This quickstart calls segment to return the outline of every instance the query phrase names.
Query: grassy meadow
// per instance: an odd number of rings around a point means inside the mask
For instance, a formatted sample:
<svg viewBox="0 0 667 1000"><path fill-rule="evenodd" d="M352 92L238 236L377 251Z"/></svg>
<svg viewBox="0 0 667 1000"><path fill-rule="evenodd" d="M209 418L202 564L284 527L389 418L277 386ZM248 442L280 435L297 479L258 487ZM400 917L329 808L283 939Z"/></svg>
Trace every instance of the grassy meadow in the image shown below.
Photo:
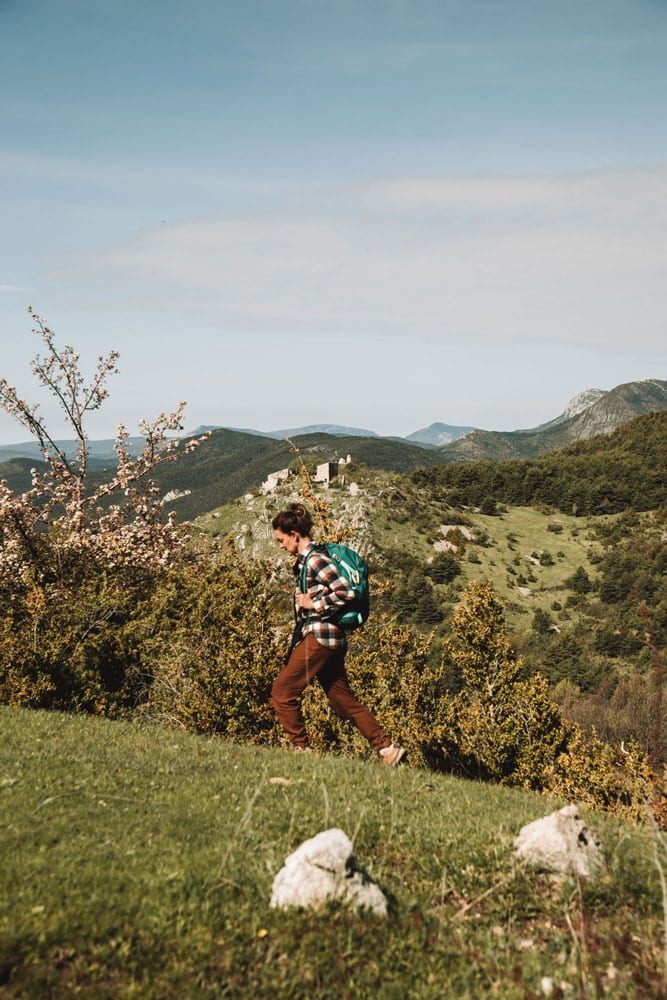
<svg viewBox="0 0 667 1000"><path fill-rule="evenodd" d="M562 805L518 790L463 781L407 767L392 772L369 760L293 753L102 719L0 707L0 997L116 997L419 998L658 997L663 985L663 907L653 841L647 832L595 813L585 817L604 844L608 873L596 883L559 882L522 868L513 859L513 841L522 826ZM303 840L336 825L353 839L358 862L390 897L393 912L387 921L332 906L319 914L270 910L271 883L286 857Z"/></svg>
<svg viewBox="0 0 667 1000"><path fill-rule="evenodd" d="M512 628L526 630L530 625L530 617L537 608L549 611L553 602L558 601L564 605L569 592L565 581L582 565L591 577L595 578L595 572L589 561L589 555L602 553L602 547L593 537L596 523L608 522L609 517L578 518L557 512L548 514L528 507L509 507L496 516L486 516L476 513L469 516L474 526L487 533L492 543L489 547L474 546L474 555L479 562L471 562L469 556L462 561L462 580L489 580L505 606L508 625ZM539 561L546 553L553 561ZM527 582L522 586L517 580L522 575Z"/></svg>

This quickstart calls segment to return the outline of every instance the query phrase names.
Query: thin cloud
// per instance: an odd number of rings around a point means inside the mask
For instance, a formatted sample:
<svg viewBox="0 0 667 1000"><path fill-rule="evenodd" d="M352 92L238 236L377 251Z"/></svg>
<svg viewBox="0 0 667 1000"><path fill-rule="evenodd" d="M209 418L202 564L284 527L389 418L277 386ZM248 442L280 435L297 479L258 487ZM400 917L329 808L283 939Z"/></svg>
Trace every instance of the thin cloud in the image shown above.
<svg viewBox="0 0 667 1000"><path fill-rule="evenodd" d="M60 270L60 277L74 283L80 274L95 292L147 310L166 310L201 318L227 329L259 333L334 333L352 338L363 335L484 344L538 340L599 346L658 348L663 342L667 313L666 244L667 168L651 170L600 172L561 177L465 179L448 178L380 180L329 194L297 210L163 226L125 244L107 247Z"/></svg>
<svg viewBox="0 0 667 1000"><path fill-rule="evenodd" d="M265 193L268 185L265 180L212 170L203 169L186 161L179 163L166 164L162 161L138 163L135 159L102 160L90 159L53 154L44 156L21 150L1 150L0 155L0 177L8 179L29 179L75 185L83 184L98 187L102 185L115 189L124 188L135 189L155 188L157 184L166 188L169 184L186 184L214 191L229 191L238 196L239 192L259 195Z"/></svg>

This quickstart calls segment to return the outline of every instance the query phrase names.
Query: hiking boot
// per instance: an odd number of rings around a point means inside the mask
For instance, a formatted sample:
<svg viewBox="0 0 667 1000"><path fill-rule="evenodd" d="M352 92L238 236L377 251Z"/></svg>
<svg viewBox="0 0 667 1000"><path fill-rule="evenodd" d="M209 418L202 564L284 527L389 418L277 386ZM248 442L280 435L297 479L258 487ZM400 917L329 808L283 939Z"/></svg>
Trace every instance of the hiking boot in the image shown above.
<svg viewBox="0 0 667 1000"><path fill-rule="evenodd" d="M293 747L294 751L299 752L310 753L314 752L310 746L303 746L294 744Z"/></svg>
<svg viewBox="0 0 667 1000"><path fill-rule="evenodd" d="M382 763L386 766L394 766L398 765L405 755L405 749L401 747L396 746L392 743L387 747L380 750L379 753Z"/></svg>

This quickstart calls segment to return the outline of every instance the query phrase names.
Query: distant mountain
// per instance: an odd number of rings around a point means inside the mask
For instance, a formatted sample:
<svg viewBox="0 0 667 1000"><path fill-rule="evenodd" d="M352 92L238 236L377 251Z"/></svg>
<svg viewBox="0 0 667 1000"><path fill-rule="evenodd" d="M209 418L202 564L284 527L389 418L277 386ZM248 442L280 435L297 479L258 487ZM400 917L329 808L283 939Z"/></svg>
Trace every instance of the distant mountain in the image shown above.
<svg viewBox="0 0 667 1000"><path fill-rule="evenodd" d="M538 427L505 432L481 430L471 426L451 425L437 422L403 437L379 435L371 430L334 424L316 424L264 432L251 429L227 428L236 432L281 440L320 434L343 438L355 438L399 442L443 450L443 460L500 460L516 457L529 457L562 447L570 442L602 433L610 433L623 423L645 412L652 412L667 407L666 382L654 379L623 384L611 390L589 389L576 394L557 417ZM203 426L193 432L192 437L219 428Z"/></svg>
<svg viewBox="0 0 667 1000"><path fill-rule="evenodd" d="M369 430L332 424L318 424L270 431L260 431L248 428L224 428L219 425L202 425L187 436L197 436L209 431L222 429L269 438L281 440L287 437L301 436L316 433L327 434L337 436L344 436L377 437L376 432Z"/></svg>
<svg viewBox="0 0 667 1000"><path fill-rule="evenodd" d="M467 427L455 426L442 423L433 423L427 427L416 431L407 436L404 440L411 442L437 447L451 443L466 435L476 429L472 427Z"/></svg>
<svg viewBox="0 0 667 1000"><path fill-rule="evenodd" d="M667 382L654 379L620 385L609 391L591 390L576 397L560 417L536 429L508 432L500 432L475 430L451 444L438 449L444 462L471 461L502 461L515 458L531 458L601 434L609 434L633 418L643 414L667 409ZM567 417L568 409L573 415Z"/></svg>
<svg viewBox="0 0 667 1000"><path fill-rule="evenodd" d="M314 434L324 434L342 437L356 437L373 438L378 436L374 431L331 424L318 424L301 427L281 430L271 432L272 437L280 438L300 436Z"/></svg>
<svg viewBox="0 0 667 1000"><path fill-rule="evenodd" d="M115 439L105 439L88 441L88 452L92 467L102 467L110 464L115 465L117 457L114 449ZM35 441L30 440L22 443L7 445L0 445L0 463L10 461L16 458L23 458L39 461L43 460L41 449ZM78 441L71 439L58 439L54 443L72 461L75 457L78 446ZM144 446L144 439L138 436L127 438L126 445L131 454L138 454Z"/></svg>

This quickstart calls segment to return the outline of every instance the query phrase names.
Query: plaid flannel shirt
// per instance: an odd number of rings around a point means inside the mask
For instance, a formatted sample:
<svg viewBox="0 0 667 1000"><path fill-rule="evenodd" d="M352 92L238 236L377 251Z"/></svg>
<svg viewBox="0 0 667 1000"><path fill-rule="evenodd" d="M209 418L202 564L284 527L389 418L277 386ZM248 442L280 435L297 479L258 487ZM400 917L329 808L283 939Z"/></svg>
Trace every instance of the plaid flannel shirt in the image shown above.
<svg viewBox="0 0 667 1000"><path fill-rule="evenodd" d="M295 595L301 592L299 585L303 563L307 558L306 581L306 593L312 597L314 606L312 610L299 609L295 604L297 618L303 622L303 635L312 634L320 644L329 648L340 649L347 649L347 639L344 631L327 618L344 607L347 602L355 599L355 593L348 581L341 577L333 561L325 554L315 550L310 546L299 557L292 568L297 581L297 587Z"/></svg>

